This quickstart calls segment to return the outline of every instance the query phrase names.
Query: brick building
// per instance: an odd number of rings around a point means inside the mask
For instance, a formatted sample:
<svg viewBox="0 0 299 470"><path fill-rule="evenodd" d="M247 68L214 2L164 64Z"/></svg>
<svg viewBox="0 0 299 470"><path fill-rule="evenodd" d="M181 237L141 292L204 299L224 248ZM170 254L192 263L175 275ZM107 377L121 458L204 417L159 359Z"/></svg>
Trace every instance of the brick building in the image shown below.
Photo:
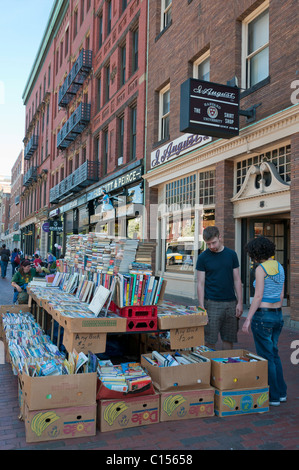
<svg viewBox="0 0 299 470"><path fill-rule="evenodd" d="M10 209L10 214L8 228L9 226L9 236L7 241L7 245L11 250L14 248L20 248L21 237L19 236L21 235L19 227L20 225L20 206L21 206L20 202L21 195L23 188L23 177L24 155L23 149L18 156L11 170L11 186Z"/></svg>
<svg viewBox="0 0 299 470"><path fill-rule="evenodd" d="M141 237L143 204L143 161L145 149L146 49L147 2L143 0L55 0L39 50L23 94L23 99L26 109L24 189L22 193L22 242L27 251L33 252L38 248L44 256L49 249L60 255L64 248L67 234L97 230ZM114 207L108 212L104 210L103 197L105 193Z"/></svg>
<svg viewBox="0 0 299 470"><path fill-rule="evenodd" d="M147 236L158 240L156 268L167 279L169 293L196 298L196 280L195 265L198 253L202 247L202 228L208 224L216 224L220 228L225 245L236 249L241 263L244 299L248 305L252 291L252 272L249 260L243 249L247 240L259 234L264 234L276 242L276 257L284 266L287 274L284 305L291 308L292 319L299 320L298 285L299 250L297 244L298 196L298 126L299 118L298 95L298 55L297 40L298 22L297 7L293 1L278 2L274 0L209 1L187 0L178 3L167 0L152 0L149 10L148 82L146 163L146 206L148 213L152 204L152 217L157 220L155 233L152 221L148 224ZM190 77L226 85L229 81L240 88L240 107L244 112L255 106L255 116L240 116L240 133L232 138L200 137L180 132L180 86Z"/></svg>

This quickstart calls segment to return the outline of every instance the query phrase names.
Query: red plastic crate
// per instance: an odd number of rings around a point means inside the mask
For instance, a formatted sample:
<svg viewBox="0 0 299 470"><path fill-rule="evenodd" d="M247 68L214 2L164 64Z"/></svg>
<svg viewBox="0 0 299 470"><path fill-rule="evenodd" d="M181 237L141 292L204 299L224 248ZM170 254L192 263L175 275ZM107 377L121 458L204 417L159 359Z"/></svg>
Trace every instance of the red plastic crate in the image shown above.
<svg viewBox="0 0 299 470"><path fill-rule="evenodd" d="M137 331L135 332L142 331L152 331L157 330L157 317L155 318L146 318L142 317L144 318L128 318L127 321L127 326L126 331Z"/></svg>
<svg viewBox="0 0 299 470"><path fill-rule="evenodd" d="M133 306L119 307L112 301L111 300L110 306L111 310L121 317L123 317L135 319L148 319L157 318L157 306L152 305L148 306Z"/></svg>

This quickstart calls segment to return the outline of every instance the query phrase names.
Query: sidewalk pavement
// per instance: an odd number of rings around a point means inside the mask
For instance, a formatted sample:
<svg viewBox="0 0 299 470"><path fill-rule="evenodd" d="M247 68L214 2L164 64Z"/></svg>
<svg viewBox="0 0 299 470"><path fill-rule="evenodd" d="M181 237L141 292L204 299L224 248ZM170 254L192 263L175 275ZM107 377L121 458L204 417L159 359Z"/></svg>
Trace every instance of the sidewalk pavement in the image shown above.
<svg viewBox="0 0 299 470"><path fill-rule="evenodd" d="M279 348L284 370L285 379L288 386L288 401L277 407L270 407L270 412L258 414L245 414L241 416L200 418L181 421L163 422L156 424L103 433L98 430L95 436L30 444L26 443L24 422L19 420L18 392L17 377L13 375L10 364L0 364L0 450L100 450L113 456L113 452L124 451L133 451L135 455L147 450L151 454L156 454L163 451L178 451L185 454L194 451L195 458L199 455L195 451L202 450L299 450L299 385L298 381L299 359L299 331L285 326L281 335L279 343ZM12 305L13 290L10 284L10 271L7 279L0 279L0 305ZM255 353L255 348L252 335L246 335L240 331L237 348L244 348ZM240 329L244 320L240 319ZM220 342L216 349L221 349Z"/></svg>

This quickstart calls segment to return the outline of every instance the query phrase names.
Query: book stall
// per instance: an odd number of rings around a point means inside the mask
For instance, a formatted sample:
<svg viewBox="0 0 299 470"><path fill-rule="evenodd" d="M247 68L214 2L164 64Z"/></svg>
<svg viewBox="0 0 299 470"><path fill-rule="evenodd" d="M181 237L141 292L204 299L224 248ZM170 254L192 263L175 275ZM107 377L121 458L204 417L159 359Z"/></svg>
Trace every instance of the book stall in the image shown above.
<svg viewBox="0 0 299 470"><path fill-rule="evenodd" d="M10 362L13 374L18 377L20 418L24 420L27 443L95 435L97 431L104 432L166 421L183 420L204 417L240 415L269 411L267 361L247 350L214 351L204 346L204 327L207 322L206 311L193 306L183 306L164 300L166 282L162 277L153 275L151 257L155 244L133 240L118 240L93 233L85 235L70 235L68 240L65 258L58 261L58 272L50 279L35 279L28 285L29 305L0 306L0 339L4 340L6 361ZM110 339L129 338L138 337L138 349L132 361L130 354L108 355Z"/></svg>

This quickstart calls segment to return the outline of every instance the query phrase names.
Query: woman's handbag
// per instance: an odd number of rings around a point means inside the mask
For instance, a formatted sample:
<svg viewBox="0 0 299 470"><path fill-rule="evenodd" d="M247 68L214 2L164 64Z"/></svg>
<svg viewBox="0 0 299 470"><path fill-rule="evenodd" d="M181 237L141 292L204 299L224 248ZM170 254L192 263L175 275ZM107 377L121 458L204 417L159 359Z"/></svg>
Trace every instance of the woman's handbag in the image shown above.
<svg viewBox="0 0 299 470"><path fill-rule="evenodd" d="M23 291L18 294L18 304L28 304L29 296L27 292L25 291Z"/></svg>

